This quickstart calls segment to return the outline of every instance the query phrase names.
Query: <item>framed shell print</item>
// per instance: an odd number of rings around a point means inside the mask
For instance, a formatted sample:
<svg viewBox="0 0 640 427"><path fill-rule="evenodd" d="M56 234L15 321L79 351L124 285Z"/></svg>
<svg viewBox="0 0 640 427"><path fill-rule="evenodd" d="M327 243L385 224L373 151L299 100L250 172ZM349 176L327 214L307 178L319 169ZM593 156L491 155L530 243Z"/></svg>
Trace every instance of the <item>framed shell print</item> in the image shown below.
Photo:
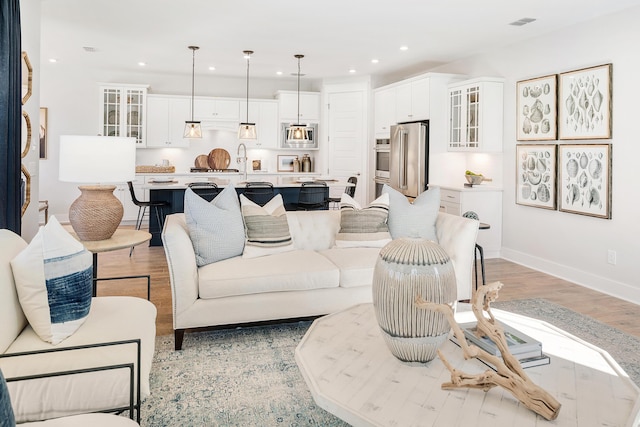
<svg viewBox="0 0 640 427"><path fill-rule="evenodd" d="M558 123L559 139L566 140L591 139L610 139L612 135L612 63L599 66L559 74L559 119Z"/></svg>
<svg viewBox="0 0 640 427"><path fill-rule="evenodd" d="M559 175L558 179L559 193L559 210L561 211L603 218L611 220L611 160L612 144L559 144L558 160Z"/></svg>
<svg viewBox="0 0 640 427"><path fill-rule="evenodd" d="M555 210L556 208L556 162L557 144L537 144L533 145L519 144L516 147L516 203L522 205Z"/></svg>
<svg viewBox="0 0 640 427"><path fill-rule="evenodd" d="M516 98L517 136L517 141L553 140L557 139L557 75L546 76L517 82Z"/></svg>

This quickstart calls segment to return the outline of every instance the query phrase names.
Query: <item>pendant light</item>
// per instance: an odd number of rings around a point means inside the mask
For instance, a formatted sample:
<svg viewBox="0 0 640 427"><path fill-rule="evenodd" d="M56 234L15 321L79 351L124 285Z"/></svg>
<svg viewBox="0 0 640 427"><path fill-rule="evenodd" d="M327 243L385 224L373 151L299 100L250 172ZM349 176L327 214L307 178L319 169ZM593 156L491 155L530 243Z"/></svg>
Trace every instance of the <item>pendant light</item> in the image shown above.
<svg viewBox="0 0 640 427"><path fill-rule="evenodd" d="M307 130L307 126L303 124L300 124L300 74L301 76L300 67L300 61L305 55L297 54L293 56L298 59L297 88L297 123L290 126L288 130L287 137L287 142L297 142L297 143L309 141L309 136Z"/></svg>
<svg viewBox="0 0 640 427"><path fill-rule="evenodd" d="M243 51L245 57L247 61L247 67L246 90L246 122L240 124L238 131L238 139L257 139L257 132L255 123L249 123L249 69L250 56L255 52L248 50Z"/></svg>
<svg viewBox="0 0 640 427"><path fill-rule="evenodd" d="M191 106L191 120L185 121L185 126L183 138L202 138L202 134L201 121L194 121L194 91L195 69L195 51L200 48L197 46L188 46L189 49L192 50L192 83Z"/></svg>

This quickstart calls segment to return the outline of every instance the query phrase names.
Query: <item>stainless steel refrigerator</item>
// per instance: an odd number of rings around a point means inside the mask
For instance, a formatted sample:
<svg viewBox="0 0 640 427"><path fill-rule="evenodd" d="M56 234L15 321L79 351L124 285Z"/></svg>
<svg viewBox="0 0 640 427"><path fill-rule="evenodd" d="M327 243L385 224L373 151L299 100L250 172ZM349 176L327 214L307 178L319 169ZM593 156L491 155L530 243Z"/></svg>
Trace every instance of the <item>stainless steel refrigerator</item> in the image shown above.
<svg viewBox="0 0 640 427"><path fill-rule="evenodd" d="M391 127L390 153L390 163L389 167L390 179L390 186L409 197L416 197L428 187L428 154L429 150L428 143L428 122L416 122L395 125Z"/></svg>

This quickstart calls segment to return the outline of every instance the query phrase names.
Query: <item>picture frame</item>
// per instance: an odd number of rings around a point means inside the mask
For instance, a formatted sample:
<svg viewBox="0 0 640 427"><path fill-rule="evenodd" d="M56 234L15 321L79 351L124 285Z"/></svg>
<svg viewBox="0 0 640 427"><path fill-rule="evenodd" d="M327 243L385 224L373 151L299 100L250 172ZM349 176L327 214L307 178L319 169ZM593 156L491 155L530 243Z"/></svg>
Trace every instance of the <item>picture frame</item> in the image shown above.
<svg viewBox="0 0 640 427"><path fill-rule="evenodd" d="M47 121L48 119L48 109L45 107L41 107L40 110L39 123L40 121L39 138L39 159L47 159L48 145L48 139L47 135L48 125Z"/></svg>
<svg viewBox="0 0 640 427"><path fill-rule="evenodd" d="M561 144L558 150L558 163L559 207L560 211L607 219L611 219L612 159L612 144Z"/></svg>
<svg viewBox="0 0 640 427"><path fill-rule="evenodd" d="M557 144L516 144L516 204L553 210L557 210Z"/></svg>
<svg viewBox="0 0 640 427"><path fill-rule="evenodd" d="M517 141L532 141L557 140L557 75L554 74L522 81L518 81L516 85L516 116L517 120L516 137Z"/></svg>
<svg viewBox="0 0 640 427"><path fill-rule="evenodd" d="M261 159L254 159L256 160L252 160L252 170L255 171L260 171L261 169Z"/></svg>
<svg viewBox="0 0 640 427"><path fill-rule="evenodd" d="M293 167L294 159L298 156L294 155L277 155L277 172L294 172L294 165Z"/></svg>
<svg viewBox="0 0 640 427"><path fill-rule="evenodd" d="M558 127L559 139L564 140L595 139L612 139L612 63L563 73L559 74Z"/></svg>

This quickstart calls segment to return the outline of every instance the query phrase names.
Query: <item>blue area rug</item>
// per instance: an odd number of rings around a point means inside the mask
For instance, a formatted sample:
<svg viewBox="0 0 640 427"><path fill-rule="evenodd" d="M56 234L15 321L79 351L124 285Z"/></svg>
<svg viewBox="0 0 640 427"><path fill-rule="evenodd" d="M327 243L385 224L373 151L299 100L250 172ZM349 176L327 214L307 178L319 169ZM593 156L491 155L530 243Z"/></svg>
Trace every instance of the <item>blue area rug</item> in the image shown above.
<svg viewBox="0 0 640 427"><path fill-rule="evenodd" d="M287 324L186 334L182 351L173 351L173 336L157 337L156 350L151 372L151 396L143 402L141 426L343 426L348 425L315 404L294 360L294 350L312 322L305 321ZM602 323L542 299L528 299L493 303L493 307L540 319L559 327L609 352L636 383L640 385L640 340Z"/></svg>

